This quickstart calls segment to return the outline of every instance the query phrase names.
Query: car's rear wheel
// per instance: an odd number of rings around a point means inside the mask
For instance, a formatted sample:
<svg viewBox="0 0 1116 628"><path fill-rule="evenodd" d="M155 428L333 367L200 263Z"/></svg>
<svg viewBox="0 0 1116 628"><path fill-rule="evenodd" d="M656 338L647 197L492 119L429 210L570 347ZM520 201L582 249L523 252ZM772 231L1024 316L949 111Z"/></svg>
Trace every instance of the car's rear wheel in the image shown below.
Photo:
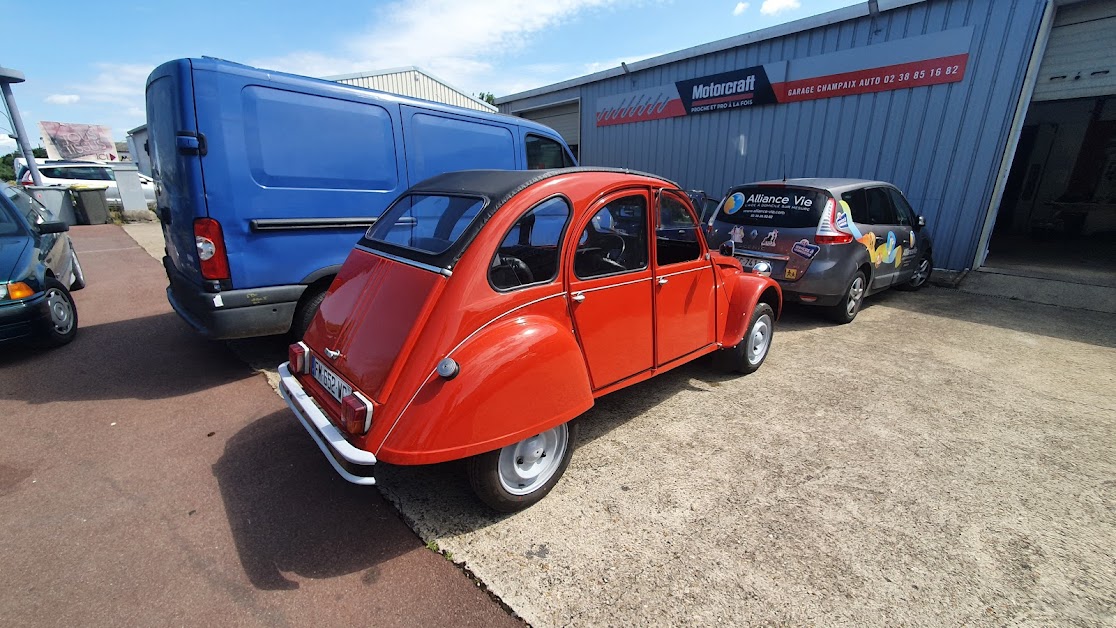
<svg viewBox="0 0 1116 628"><path fill-rule="evenodd" d="M70 287L70 291L80 290L86 287L86 283L81 265L80 264L76 251L71 250L72 264L72 279Z"/></svg>
<svg viewBox="0 0 1116 628"><path fill-rule="evenodd" d="M867 287L867 278L863 271L858 270L850 282L841 301L829 309L830 318L840 324L846 324L854 320L860 309Z"/></svg>
<svg viewBox="0 0 1116 628"><path fill-rule="evenodd" d="M46 347L58 347L71 342L76 334L78 324L76 307L68 290L59 281L49 277L46 281L46 290L45 299L48 310L48 316L44 318L36 338L37 344Z"/></svg>
<svg viewBox="0 0 1116 628"><path fill-rule="evenodd" d="M770 304L761 302L756 305L751 316L748 329L740 342L735 346L721 349L716 355L718 366L731 372L749 374L758 370L768 355L774 331L774 311Z"/></svg>
<svg viewBox="0 0 1116 628"><path fill-rule="evenodd" d="M916 291L923 287L929 280L932 273L932 258L928 255L920 255L915 271L907 282L896 286L897 290Z"/></svg>
<svg viewBox="0 0 1116 628"><path fill-rule="evenodd" d="M539 434L500 449L475 456L467 460L467 470L472 488L481 501L496 511L508 513L523 510L545 497L557 483L569 464L576 435L576 423L568 422Z"/></svg>

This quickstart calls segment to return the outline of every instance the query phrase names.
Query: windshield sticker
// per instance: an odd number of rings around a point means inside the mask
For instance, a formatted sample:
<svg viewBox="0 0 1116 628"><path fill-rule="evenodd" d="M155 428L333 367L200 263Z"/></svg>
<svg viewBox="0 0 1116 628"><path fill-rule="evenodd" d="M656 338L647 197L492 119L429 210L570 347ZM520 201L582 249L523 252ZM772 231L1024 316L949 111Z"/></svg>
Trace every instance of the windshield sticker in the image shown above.
<svg viewBox="0 0 1116 628"><path fill-rule="evenodd" d="M846 201L840 200L841 212L836 221L837 227L841 227L843 222L846 227L845 231L849 233L859 242L866 247L872 263L877 267L883 263L894 264L897 269L901 265L903 257L903 246L897 246L897 239L894 232L889 231L887 237L882 243L873 231L866 234L861 233L851 216L851 209ZM844 216L844 221L840 220Z"/></svg>
<svg viewBox="0 0 1116 628"><path fill-rule="evenodd" d="M751 240L755 240L758 236L758 230L754 229L752 229L749 235Z"/></svg>
<svg viewBox="0 0 1116 628"><path fill-rule="evenodd" d="M743 227L737 226L729 231L729 234L733 243L743 243L743 238L744 234Z"/></svg>
<svg viewBox="0 0 1116 628"><path fill-rule="evenodd" d="M812 259L820 250L820 246L810 243L807 239L803 239L794 243L791 248L792 252L806 259Z"/></svg>
<svg viewBox="0 0 1116 628"><path fill-rule="evenodd" d="M778 235L778 230L773 230L767 234L767 235L761 243L761 247L775 247Z"/></svg>
<svg viewBox="0 0 1116 628"><path fill-rule="evenodd" d="M725 201L724 210L726 214L731 215L740 210L744 204L744 198L743 194L738 192L733 194Z"/></svg>

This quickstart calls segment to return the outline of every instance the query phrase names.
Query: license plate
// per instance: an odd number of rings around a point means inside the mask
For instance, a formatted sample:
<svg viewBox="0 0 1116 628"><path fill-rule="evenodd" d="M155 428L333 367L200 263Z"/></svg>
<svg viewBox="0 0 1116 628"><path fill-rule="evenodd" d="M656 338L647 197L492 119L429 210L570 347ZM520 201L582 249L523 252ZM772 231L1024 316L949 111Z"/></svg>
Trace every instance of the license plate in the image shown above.
<svg viewBox="0 0 1116 628"><path fill-rule="evenodd" d="M339 402L345 397L352 393L352 387L346 383L336 374L330 369L324 365L316 358L312 356L311 361L311 373L315 380Z"/></svg>
<svg viewBox="0 0 1116 628"><path fill-rule="evenodd" d="M748 270L752 269L755 265L763 260L758 258L748 257L740 257L739 260L744 270Z"/></svg>

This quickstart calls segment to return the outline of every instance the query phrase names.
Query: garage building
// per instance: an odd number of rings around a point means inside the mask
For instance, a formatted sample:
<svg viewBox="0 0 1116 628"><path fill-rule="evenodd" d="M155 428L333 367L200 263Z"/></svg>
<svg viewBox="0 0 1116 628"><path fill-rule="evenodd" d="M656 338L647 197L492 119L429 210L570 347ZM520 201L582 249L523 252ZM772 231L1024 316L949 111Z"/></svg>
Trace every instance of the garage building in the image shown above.
<svg viewBox="0 0 1116 628"><path fill-rule="evenodd" d="M849 177L887 180L899 186L931 226L935 237L935 267L959 271L988 265L1075 266L1077 272L1111 276L1116 267L1116 88L1116 0L1057 1L1053 0L877 0L634 63L496 100L501 111L544 122L559 131L578 152L582 164L626 167L653 172L719 197L732 184L783 177Z"/></svg>

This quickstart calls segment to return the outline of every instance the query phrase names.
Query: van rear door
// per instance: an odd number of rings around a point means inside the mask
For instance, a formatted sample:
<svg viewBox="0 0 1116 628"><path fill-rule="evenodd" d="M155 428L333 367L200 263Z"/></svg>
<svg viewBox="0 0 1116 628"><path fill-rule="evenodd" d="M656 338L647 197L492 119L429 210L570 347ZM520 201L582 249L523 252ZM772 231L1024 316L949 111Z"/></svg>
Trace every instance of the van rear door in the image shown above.
<svg viewBox="0 0 1116 628"><path fill-rule="evenodd" d="M160 65L149 77L146 90L146 100L148 128L148 152L151 158L152 175L156 183L156 211L162 226L169 261L185 278L200 284L201 278L193 229L194 219L208 216L205 198L201 156L205 150L205 140L197 133L191 63L190 59L181 59Z"/></svg>

